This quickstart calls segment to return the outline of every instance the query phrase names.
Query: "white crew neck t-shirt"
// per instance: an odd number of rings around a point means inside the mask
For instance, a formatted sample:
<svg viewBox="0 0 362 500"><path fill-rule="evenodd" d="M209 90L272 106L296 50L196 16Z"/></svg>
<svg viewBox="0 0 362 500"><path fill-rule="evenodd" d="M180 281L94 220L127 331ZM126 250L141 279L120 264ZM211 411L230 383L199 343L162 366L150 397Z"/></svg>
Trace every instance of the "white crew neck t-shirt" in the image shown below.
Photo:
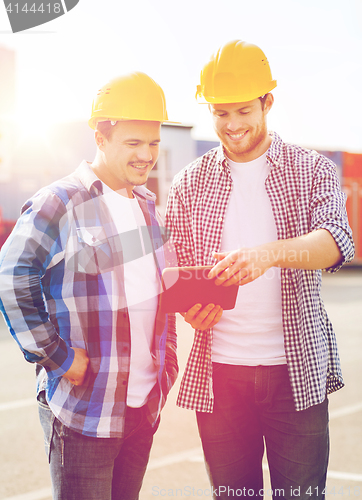
<svg viewBox="0 0 362 500"><path fill-rule="evenodd" d="M239 287L236 305L233 310L223 312L221 320L215 325L212 350L212 361L220 363L251 366L264 365L286 364L282 322L280 269L272 267L262 276L250 283ZM277 233L271 205L265 186L265 181L269 171L266 153L252 162L237 163L228 159L233 183L233 188L226 214L221 246L221 251L229 251L244 247L250 248L265 243L277 240Z"/></svg>
<svg viewBox="0 0 362 500"><path fill-rule="evenodd" d="M139 407L144 404L157 379L157 371L152 358L151 351L160 285L156 266L153 254L149 253L137 259L128 261L124 265L124 275L127 307L129 312L131 339L131 355L127 397L127 405L133 407ZM119 233L124 233L146 225L143 213L136 198L131 199L121 195L111 189L103 183L104 199ZM139 234L142 241L141 231L139 228ZM113 300L119 300L115 296Z"/></svg>

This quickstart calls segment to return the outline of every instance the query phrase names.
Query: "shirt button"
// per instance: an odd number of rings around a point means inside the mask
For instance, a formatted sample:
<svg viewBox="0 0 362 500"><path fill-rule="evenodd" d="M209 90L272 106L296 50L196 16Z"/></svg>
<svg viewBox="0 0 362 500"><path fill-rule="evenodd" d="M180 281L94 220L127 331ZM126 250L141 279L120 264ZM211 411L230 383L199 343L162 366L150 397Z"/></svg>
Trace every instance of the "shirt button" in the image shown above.
<svg viewBox="0 0 362 500"><path fill-rule="evenodd" d="M231 186L229 184L227 187L226 185L226 190L229 190L227 191L231 190Z"/></svg>
<svg viewBox="0 0 362 500"><path fill-rule="evenodd" d="M223 220L222 216L221 218L220 216L218 219L218 222L222 222Z"/></svg>

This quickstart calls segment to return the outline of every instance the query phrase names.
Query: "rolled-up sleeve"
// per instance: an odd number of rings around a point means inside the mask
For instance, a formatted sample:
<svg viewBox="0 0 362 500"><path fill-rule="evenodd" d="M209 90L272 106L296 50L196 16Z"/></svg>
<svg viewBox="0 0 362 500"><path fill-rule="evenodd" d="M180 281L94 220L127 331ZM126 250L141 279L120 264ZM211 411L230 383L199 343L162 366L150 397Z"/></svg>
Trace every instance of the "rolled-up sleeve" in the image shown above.
<svg viewBox="0 0 362 500"><path fill-rule="evenodd" d="M338 264L327 269L328 272L336 272L346 263L351 262L355 254L355 249L351 229L349 225L346 207L346 196L341 189L340 182L336 170L325 157L320 157L316 166L312 192L311 195L311 230L322 229L328 230L333 237L341 253L343 260Z"/></svg>
<svg viewBox="0 0 362 500"><path fill-rule="evenodd" d="M178 188L177 182L174 182L169 191L165 219L166 226L172 235L170 239L177 256L178 267L195 265L193 238L190 228L190 224L187 219L188 213L187 207L185 203L181 198Z"/></svg>
<svg viewBox="0 0 362 500"><path fill-rule="evenodd" d="M170 385L172 386L175 382L177 378L179 369L177 359L177 347L176 324L176 319L175 314L168 314L168 326L166 346L166 367L167 373L170 379Z"/></svg>

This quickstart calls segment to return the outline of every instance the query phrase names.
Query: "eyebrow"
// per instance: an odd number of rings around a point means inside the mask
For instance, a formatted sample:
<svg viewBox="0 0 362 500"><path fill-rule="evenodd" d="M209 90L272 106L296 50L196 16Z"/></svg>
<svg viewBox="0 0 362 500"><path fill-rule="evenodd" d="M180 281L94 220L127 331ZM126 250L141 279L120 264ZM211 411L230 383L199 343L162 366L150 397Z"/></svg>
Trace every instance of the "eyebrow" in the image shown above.
<svg viewBox="0 0 362 500"><path fill-rule="evenodd" d="M219 108L218 109L212 108L213 112L231 112L227 109ZM239 111L247 109L252 107L251 103L250 105L242 106L236 110L234 111Z"/></svg>
<svg viewBox="0 0 362 500"><path fill-rule="evenodd" d="M130 137L131 138L127 138L122 142L146 142L141 139L139 138L134 138ZM156 143L154 142L160 143L161 141L161 139L157 138L158 139L151 140L150 143Z"/></svg>

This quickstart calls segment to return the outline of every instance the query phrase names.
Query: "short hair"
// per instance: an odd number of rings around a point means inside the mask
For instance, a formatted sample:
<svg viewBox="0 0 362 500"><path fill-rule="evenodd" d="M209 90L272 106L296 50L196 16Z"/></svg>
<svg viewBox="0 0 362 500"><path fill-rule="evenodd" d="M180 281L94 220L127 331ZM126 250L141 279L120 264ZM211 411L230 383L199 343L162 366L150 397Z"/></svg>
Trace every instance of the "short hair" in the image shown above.
<svg viewBox="0 0 362 500"><path fill-rule="evenodd" d="M114 129L114 125L112 125L111 121L98 121L96 125L96 130L98 130L108 141L110 140Z"/></svg>
<svg viewBox="0 0 362 500"><path fill-rule="evenodd" d="M262 110L264 110L265 104L266 99L269 93L267 93L263 95L258 98L261 102L262 108Z"/></svg>

